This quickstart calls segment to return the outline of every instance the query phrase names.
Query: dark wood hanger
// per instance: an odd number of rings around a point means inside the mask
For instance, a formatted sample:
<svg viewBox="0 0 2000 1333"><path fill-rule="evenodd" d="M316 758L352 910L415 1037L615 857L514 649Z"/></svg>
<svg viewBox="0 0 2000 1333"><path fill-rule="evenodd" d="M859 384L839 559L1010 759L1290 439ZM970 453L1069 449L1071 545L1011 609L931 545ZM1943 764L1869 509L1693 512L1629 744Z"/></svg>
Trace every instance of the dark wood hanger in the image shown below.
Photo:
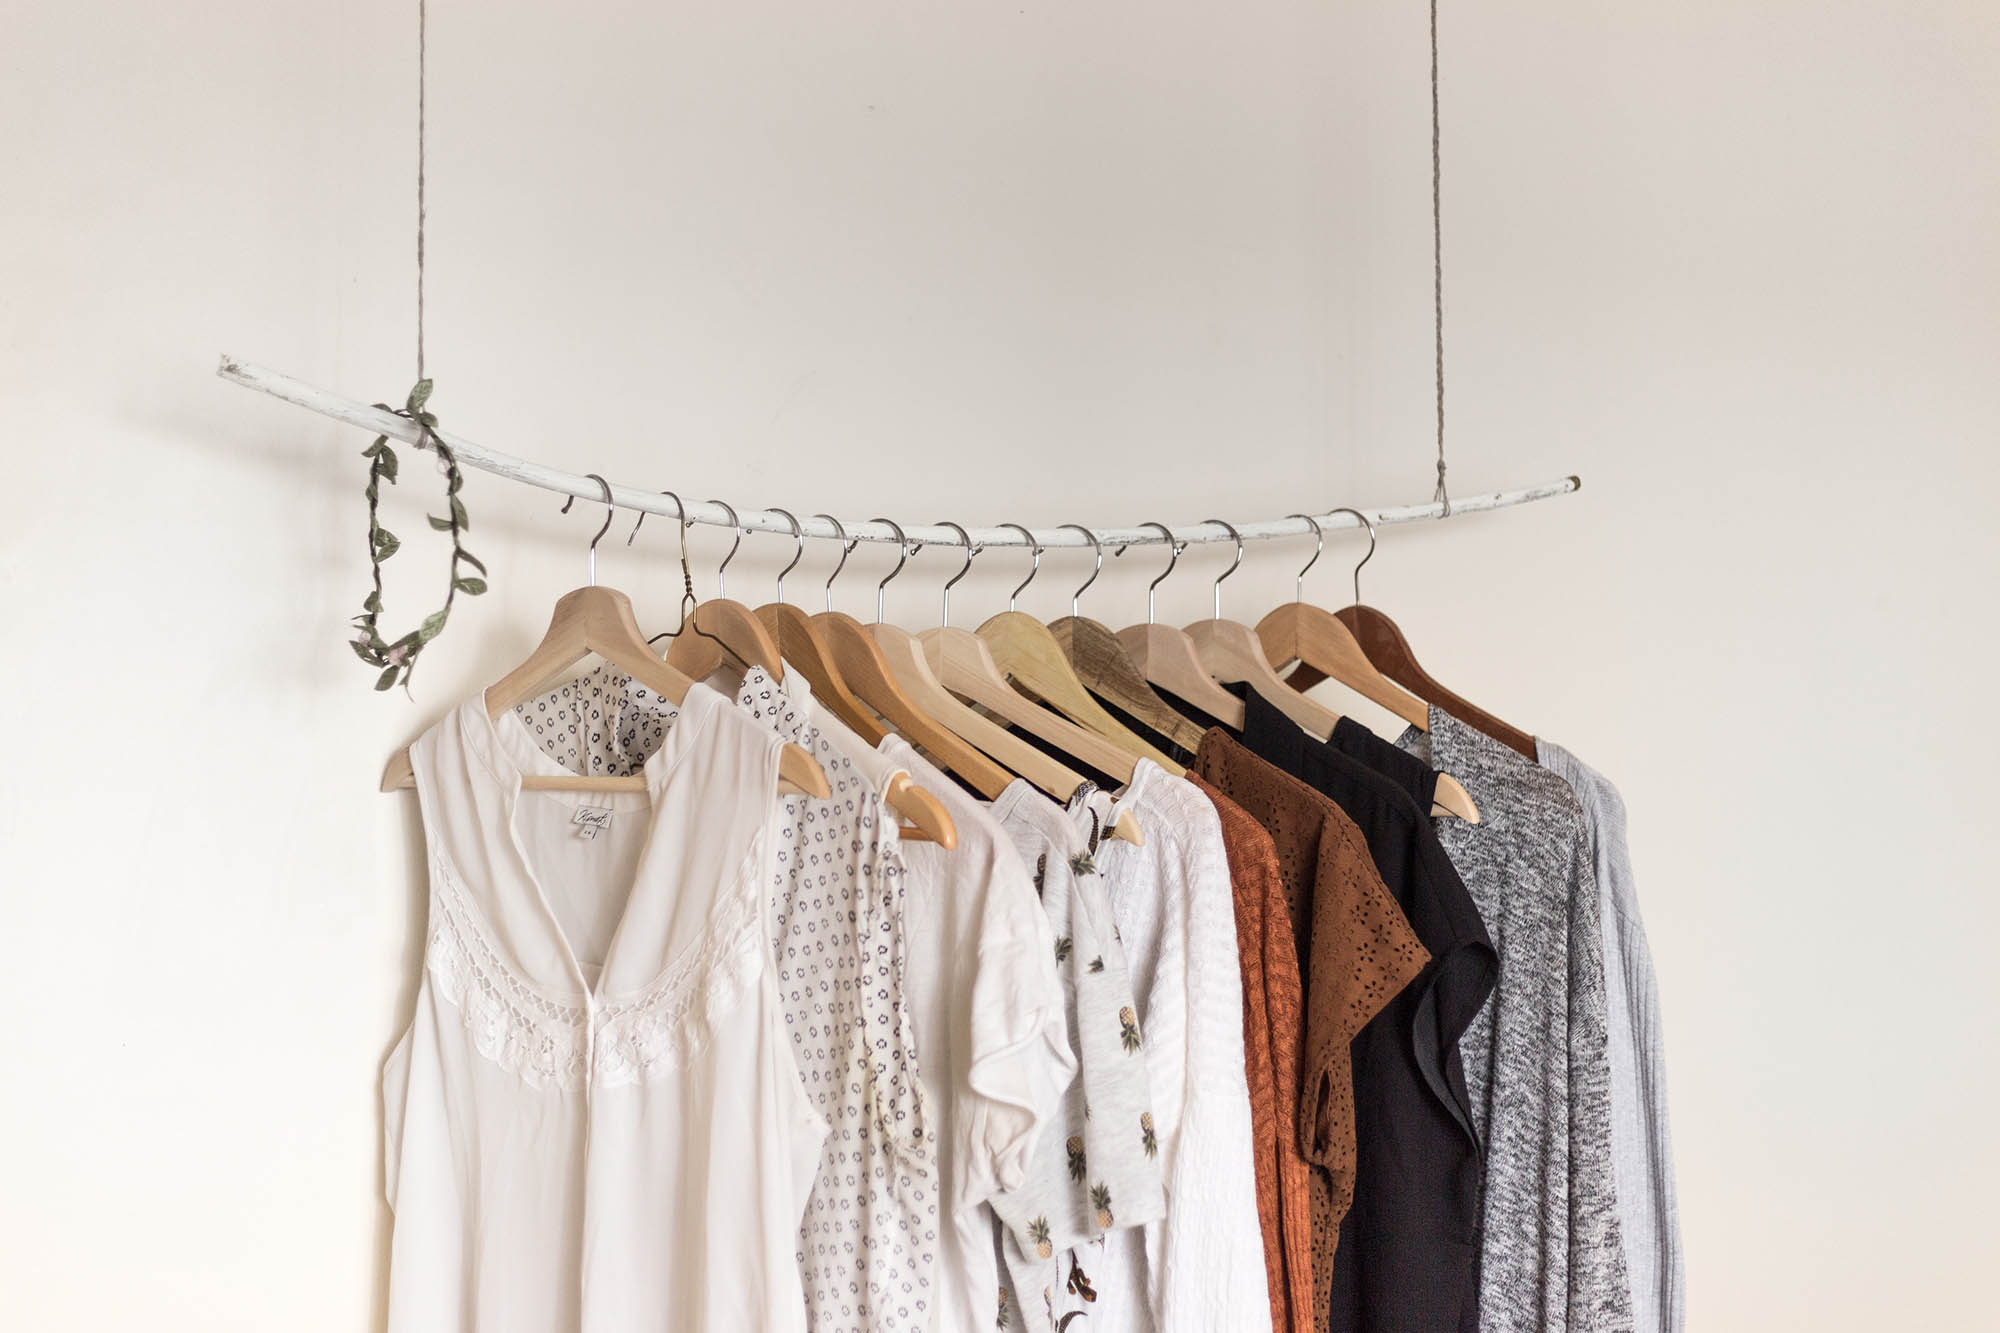
<svg viewBox="0 0 2000 1333"><path fill-rule="evenodd" d="M1392 680L1428 702L1530 759L1537 758L1534 737L1463 698L1430 676L1420 664L1398 625L1380 610L1356 604L1335 613L1355 637L1373 665ZM1304 663L1286 679L1296 689L1304 691L1326 677Z"/></svg>

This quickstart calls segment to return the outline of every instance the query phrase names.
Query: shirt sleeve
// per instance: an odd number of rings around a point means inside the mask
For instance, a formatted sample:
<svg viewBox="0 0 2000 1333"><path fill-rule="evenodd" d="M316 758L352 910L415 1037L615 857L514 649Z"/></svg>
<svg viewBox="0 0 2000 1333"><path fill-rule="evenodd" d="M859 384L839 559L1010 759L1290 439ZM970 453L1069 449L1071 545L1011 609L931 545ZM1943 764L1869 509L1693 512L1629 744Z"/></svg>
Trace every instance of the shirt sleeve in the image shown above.
<svg viewBox="0 0 2000 1333"><path fill-rule="evenodd" d="M980 904L976 971L961 1010L969 1039L967 1080L973 1096L962 1192L954 1204L962 1209L1022 1182L1042 1125L1055 1114L1077 1068L1055 963L1054 936L1019 854L1000 834Z"/></svg>
<svg viewBox="0 0 2000 1333"><path fill-rule="evenodd" d="M1612 1143L1612 1121L1606 995L1598 890L1586 840L1578 837L1570 868L1568 1053L1569 1115L1569 1329L1632 1330L1631 1292L1617 1209Z"/></svg>
<svg viewBox="0 0 2000 1333"><path fill-rule="evenodd" d="M1147 1230L1155 1322L1160 1329L1269 1333L1271 1313L1252 1152L1252 1121L1244 1062L1243 999L1231 884L1218 815L1205 800L1190 802L1163 870L1181 883L1162 886L1183 896L1182 935L1185 960L1184 1097L1177 1144L1167 1168L1168 1214L1162 1225Z"/></svg>

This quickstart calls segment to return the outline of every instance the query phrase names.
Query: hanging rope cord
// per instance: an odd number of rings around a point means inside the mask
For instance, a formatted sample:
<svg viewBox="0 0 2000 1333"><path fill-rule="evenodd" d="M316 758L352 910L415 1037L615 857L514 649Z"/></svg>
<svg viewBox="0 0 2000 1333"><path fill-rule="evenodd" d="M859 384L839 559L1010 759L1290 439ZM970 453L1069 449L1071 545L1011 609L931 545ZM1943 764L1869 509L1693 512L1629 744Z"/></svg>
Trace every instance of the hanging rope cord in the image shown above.
<svg viewBox="0 0 2000 1333"><path fill-rule="evenodd" d="M424 334L425 310L426 155L427 67L427 0L418 0L419 25L416 204L417 208L416 251L416 377L419 382L425 378L425 343Z"/></svg>
<svg viewBox="0 0 2000 1333"><path fill-rule="evenodd" d="M1441 152L1439 74L1438 0L1429 1L1432 211L1433 233L1433 277L1436 444L1436 479L1433 501L1441 505L1445 518L1452 513L1447 488L1447 466L1445 452L1445 370L1443 304L1441 213Z"/></svg>

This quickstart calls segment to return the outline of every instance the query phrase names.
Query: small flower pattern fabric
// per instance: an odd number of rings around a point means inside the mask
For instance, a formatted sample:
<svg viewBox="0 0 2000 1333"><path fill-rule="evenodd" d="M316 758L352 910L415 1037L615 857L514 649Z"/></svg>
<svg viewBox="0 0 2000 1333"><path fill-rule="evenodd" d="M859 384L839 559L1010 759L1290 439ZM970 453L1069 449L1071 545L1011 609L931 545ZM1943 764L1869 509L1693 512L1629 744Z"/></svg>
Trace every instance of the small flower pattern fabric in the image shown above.
<svg viewBox="0 0 2000 1333"><path fill-rule="evenodd" d="M811 722L810 701L753 666L736 692L736 705L765 726L808 749L828 775L830 799L784 796L770 898L781 1013L808 1096L830 1126L799 1235L798 1261L811 1333L852 1333L931 1328L938 1228L937 1144L918 1077L915 1040L904 995L903 868L894 819L860 769ZM676 714L672 705L608 665L516 708L547 753L575 771L617 776L635 771L660 744Z"/></svg>
<svg viewBox="0 0 2000 1333"><path fill-rule="evenodd" d="M1089 1276L1105 1232L1154 1222L1166 1211L1157 1133L1151 1107L1146 1053L1122 942L1116 932L1107 891L1094 863L1101 827L1092 835L1080 830L1070 814L1018 779L997 797L991 810L1033 872L1036 890L1055 937L1053 950L1079 1070L1056 1116L1044 1126L1024 1181L989 1200L1000 1226L1006 1327L1055 1332L1069 1315L1094 1311L1097 1294Z"/></svg>

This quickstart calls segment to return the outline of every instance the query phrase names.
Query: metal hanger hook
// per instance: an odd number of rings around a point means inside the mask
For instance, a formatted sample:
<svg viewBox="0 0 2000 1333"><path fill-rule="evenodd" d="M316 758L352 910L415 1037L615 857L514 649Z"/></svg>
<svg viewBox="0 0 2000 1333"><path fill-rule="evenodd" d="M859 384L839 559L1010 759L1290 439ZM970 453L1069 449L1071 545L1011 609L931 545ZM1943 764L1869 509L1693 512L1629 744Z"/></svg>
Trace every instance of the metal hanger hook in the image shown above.
<svg viewBox="0 0 2000 1333"><path fill-rule="evenodd" d="M771 512L779 513L788 521L795 539L796 545L795 553L792 559L776 576L776 602L780 604L784 603L784 591L783 587L785 578L802 560L805 548L802 527L797 519L791 512L781 508L772 507Z"/></svg>
<svg viewBox="0 0 2000 1333"><path fill-rule="evenodd" d="M1295 577L1295 601L1302 601L1303 578L1317 562L1323 552L1324 542L1324 532L1319 523L1310 514L1294 513L1287 517L1305 520L1311 527L1316 539L1316 547L1314 555Z"/></svg>
<svg viewBox="0 0 2000 1333"><path fill-rule="evenodd" d="M832 613L831 591L833 584L842 571L849 556L859 546L859 539L849 537L840 521L830 514L820 513L813 517L827 520L834 528L838 539L842 544L840 559L826 581L824 591L826 612Z"/></svg>
<svg viewBox="0 0 2000 1333"><path fill-rule="evenodd" d="M609 528L615 511L611 496L611 489L604 477L594 473L586 473L604 490L603 501L607 507L604 523L590 541L587 557L588 585L596 586L595 567L595 553L598 543ZM572 495L565 500L559 512L567 514L576 496Z"/></svg>
<svg viewBox="0 0 2000 1333"><path fill-rule="evenodd" d="M940 522L938 526L948 527L957 533L965 550L965 559L961 569L941 588L941 626L949 627L949 598L951 590L970 570L973 560L986 548L972 544L967 530L960 524L949 520Z"/></svg>
<svg viewBox="0 0 2000 1333"><path fill-rule="evenodd" d="M734 533L734 541L718 567L718 598L726 600L726 569L736 555L744 535L737 512L728 502L712 499L709 503L719 505L728 513Z"/></svg>
<svg viewBox="0 0 2000 1333"><path fill-rule="evenodd" d="M1079 615L1079 604L1081 593L1094 583L1101 572L1103 560L1103 551L1100 541L1091 529L1075 523L1063 523L1060 528L1074 529L1083 533L1094 551L1096 562L1092 575L1072 594L1072 618Z"/></svg>
<svg viewBox="0 0 2000 1333"><path fill-rule="evenodd" d="M923 542L910 543L902 526L892 519L878 517L872 521L888 525L896 534L899 556L897 563L878 585L876 616L876 624L883 624L885 591L887 586L901 571L909 558L922 549Z"/></svg>
<svg viewBox="0 0 2000 1333"><path fill-rule="evenodd" d="M1354 568L1352 573L1353 585L1354 605L1360 605L1359 577L1361 570L1374 555L1377 543L1377 534L1373 521L1360 510L1349 507L1339 507L1329 513L1349 513L1354 515L1367 530L1370 541L1368 552Z"/></svg>
<svg viewBox="0 0 2000 1333"><path fill-rule="evenodd" d="M1017 523L1003 523L998 526L1019 532L1031 548L1033 561L1029 576L1009 594L1009 610L1013 612L1018 595L1032 582L1038 573L1040 556L1046 551L1034 538L1029 529Z"/></svg>
<svg viewBox="0 0 2000 1333"><path fill-rule="evenodd" d="M1221 583L1235 572L1242 562L1244 551L1244 543L1239 531L1227 521L1219 519L1209 519L1204 522L1222 526L1235 541L1236 548L1235 557L1230 566L1214 581L1214 619L1221 620L1219 595Z"/></svg>
<svg viewBox="0 0 2000 1333"><path fill-rule="evenodd" d="M1147 624L1155 623L1154 604L1155 590L1173 571L1181 554L1185 551L1187 543L1175 539L1170 528L1157 521L1141 522L1141 527L1158 529L1170 551L1170 559L1166 570L1147 585ZM1125 544L1114 550L1114 556L1122 556L1128 548Z"/></svg>

